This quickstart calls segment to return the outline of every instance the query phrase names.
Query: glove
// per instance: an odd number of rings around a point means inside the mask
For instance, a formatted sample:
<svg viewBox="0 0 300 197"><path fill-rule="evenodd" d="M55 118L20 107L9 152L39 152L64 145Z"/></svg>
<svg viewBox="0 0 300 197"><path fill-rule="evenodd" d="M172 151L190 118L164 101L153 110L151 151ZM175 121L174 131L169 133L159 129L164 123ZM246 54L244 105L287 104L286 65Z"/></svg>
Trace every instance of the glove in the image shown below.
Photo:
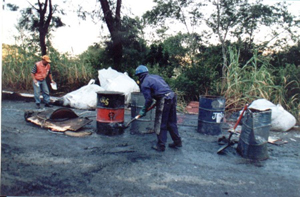
<svg viewBox="0 0 300 197"><path fill-rule="evenodd" d="M141 117L145 116L147 112L146 111L145 105L140 111L139 113L140 117Z"/></svg>

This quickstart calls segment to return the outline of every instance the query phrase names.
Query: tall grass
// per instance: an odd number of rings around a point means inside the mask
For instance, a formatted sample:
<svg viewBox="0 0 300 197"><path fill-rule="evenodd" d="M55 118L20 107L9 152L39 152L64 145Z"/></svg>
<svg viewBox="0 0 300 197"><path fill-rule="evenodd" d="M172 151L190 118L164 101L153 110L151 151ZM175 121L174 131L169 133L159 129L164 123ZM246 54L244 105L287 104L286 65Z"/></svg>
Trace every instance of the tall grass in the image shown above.
<svg viewBox="0 0 300 197"><path fill-rule="evenodd" d="M32 85L32 80L30 74L32 67L34 64L36 58L34 54L28 53L24 51L21 47L4 45L3 47L2 45L3 50L2 57L2 88L4 89L25 90L29 89Z"/></svg>
<svg viewBox="0 0 300 197"><path fill-rule="evenodd" d="M32 68L36 62L41 60L41 57L18 46L3 46L2 61L2 88L4 89L18 91L33 91L31 73ZM67 92L78 88L83 85L88 83L90 79L95 77L97 73L91 66L77 58L72 58L65 54L61 55L57 52L55 50L51 49L49 53L51 60L51 70L53 77L53 79L57 82L58 86L62 92Z"/></svg>
<svg viewBox="0 0 300 197"><path fill-rule="evenodd" d="M97 75L97 71L89 64L83 61L77 57L70 57L66 54L61 55L55 51L54 50L51 54L51 58L53 58L52 65L52 72L53 76L58 84L59 85L65 90L65 92L71 91L75 89L77 89L83 85L86 85L89 81L89 80L93 78Z"/></svg>
<svg viewBox="0 0 300 197"><path fill-rule="evenodd" d="M276 104L280 104L297 118L299 114L299 95L300 89L299 82L299 78L291 79L290 74L289 67L281 68L279 70L272 67L266 57L261 56L256 52L254 53L252 58L244 65L239 65L239 57L240 55L238 51L234 49L230 49L230 63L227 70L226 77L226 90L222 93L226 99L226 108L230 111L240 110L246 103L250 103L255 100L260 98L264 98ZM292 89L294 93L290 93Z"/></svg>

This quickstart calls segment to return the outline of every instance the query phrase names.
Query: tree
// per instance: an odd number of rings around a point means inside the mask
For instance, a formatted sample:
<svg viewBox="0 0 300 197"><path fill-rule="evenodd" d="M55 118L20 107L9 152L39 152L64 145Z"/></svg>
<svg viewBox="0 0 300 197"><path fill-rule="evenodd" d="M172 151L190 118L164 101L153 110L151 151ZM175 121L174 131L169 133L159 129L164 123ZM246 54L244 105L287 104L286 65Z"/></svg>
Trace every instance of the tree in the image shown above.
<svg viewBox="0 0 300 197"><path fill-rule="evenodd" d="M244 54L252 54L254 47L260 47L261 50L265 50L266 46L270 44L272 41L276 40L275 44L278 46L282 46L282 41L286 44L288 39L278 39L280 34L284 32L289 32L290 38L294 40L297 31L294 29L299 23L288 11L285 4L278 4L273 6L262 4L263 0L258 0L254 3L249 3L248 0L208 0L206 1L210 11L203 15L206 10L200 8L206 4L196 3L190 0L154 0L158 5L144 15L145 19L152 25L158 25L171 19L187 25L187 21L191 21L191 24L202 24L202 21L205 21L208 28L206 28L209 31L204 32L204 28L199 29L195 29L205 43L204 39L210 38L213 35L215 35L222 47L223 66L222 67L223 78L224 80L228 62L228 55L227 48L233 42L237 42L244 45L243 49L250 50ZM262 26L274 29L266 40L258 46L255 39L259 34L258 34ZM199 52L192 36L192 34L187 27L187 31L191 36L190 43L193 53L188 53L192 56ZM195 25L191 25L192 27L196 27Z"/></svg>
<svg viewBox="0 0 300 197"><path fill-rule="evenodd" d="M138 17L134 18L131 18L127 16L122 17L121 34L121 41L123 46L122 61L122 68L127 70L130 66L136 68L136 66L140 64L144 64L144 61L147 51L146 41L143 38L143 27L142 22Z"/></svg>
<svg viewBox="0 0 300 197"><path fill-rule="evenodd" d="M217 36L222 47L222 51L223 63L222 69L223 87L225 84L225 78L227 66L227 45L226 45L230 32L232 29L236 29L241 19L240 18L240 13L239 8L243 7L243 0L211 0L212 5L215 6L216 9L206 21L207 24Z"/></svg>
<svg viewBox="0 0 300 197"><path fill-rule="evenodd" d="M78 12L78 16L82 19L86 21L89 16L95 23L100 22L96 19L100 19L106 26L109 32L109 35L104 35L102 41L101 45L105 47L104 49L102 62L105 64L110 66L117 70L124 71L128 71L129 66L134 64L134 68L139 63L143 62L146 51L146 43L143 37L143 22L139 17L132 18L126 15L121 16L122 0L98 0L97 3L100 9L86 10L79 6ZM103 24L101 24L101 28L103 28Z"/></svg>
<svg viewBox="0 0 300 197"><path fill-rule="evenodd" d="M49 33L49 32L52 27L56 28L64 26L64 23L62 22L60 17L53 15L57 12L61 12L59 13L64 14L63 11L59 11L57 8L57 5L53 5L51 0L44 0L44 3L39 0L38 0L36 4L34 5L30 4L30 7L27 8L21 11L22 16L19 22L19 26L31 31L32 33L37 32L38 32L40 48L41 50L41 54L43 55L47 54L46 38Z"/></svg>
<svg viewBox="0 0 300 197"><path fill-rule="evenodd" d="M100 1L103 14L106 24L110 33L112 42L113 58L115 69L117 69L121 66L122 58L123 46L121 40L121 34L120 36L121 30L121 10L122 0L118 0L116 1L116 5L111 2L112 1L104 0L98 0ZM113 16L113 11L112 11L115 6L115 13Z"/></svg>
<svg viewBox="0 0 300 197"><path fill-rule="evenodd" d="M163 28L161 32L165 33L167 31L166 26L167 21L171 23L178 21L184 26L187 33L184 36L184 42L180 43L188 46L186 48L191 49L187 53L189 57L193 63L193 56L197 53L197 49L199 42L204 40L199 39L199 35L195 32L197 28L201 25L203 15L200 8L206 4L201 3L190 0L154 0L154 2L158 4L150 11L147 11L143 16L149 25L153 25L157 27ZM180 32L177 36L180 36ZM204 37L206 35L200 35ZM161 39L164 36L160 36Z"/></svg>

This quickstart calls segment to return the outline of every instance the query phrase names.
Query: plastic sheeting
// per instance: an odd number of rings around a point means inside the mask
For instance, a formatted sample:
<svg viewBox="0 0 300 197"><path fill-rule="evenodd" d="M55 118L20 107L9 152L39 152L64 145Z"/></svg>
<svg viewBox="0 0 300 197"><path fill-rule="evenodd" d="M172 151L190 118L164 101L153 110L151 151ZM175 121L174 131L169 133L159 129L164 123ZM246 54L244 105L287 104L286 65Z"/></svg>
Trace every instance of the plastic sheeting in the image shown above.
<svg viewBox="0 0 300 197"><path fill-rule="evenodd" d="M131 98L131 92L141 92L137 84L133 79L129 77L127 73L121 73L109 67L108 69L102 69L98 71L98 77L100 82L100 86L95 84L95 80L92 78L88 84L78 89L67 94L61 98L56 103L61 105L79 109L96 109L97 105L97 92L104 91L112 91L124 93L125 97L125 105L129 105Z"/></svg>
<svg viewBox="0 0 300 197"><path fill-rule="evenodd" d="M94 84L89 84L91 85L86 85L80 88L67 94L61 98L63 107L64 106L68 106L73 108L82 109L96 109L97 103L97 92L99 91L103 91L104 89L98 85Z"/></svg>
<svg viewBox="0 0 300 197"><path fill-rule="evenodd" d="M115 91L124 93L125 97L125 103L127 106L130 102L131 98L131 93L134 92L140 92L140 90L137 84L133 79L129 77L127 73L122 73L118 72L110 67L107 69L102 69L98 71L98 76L100 83L101 87L106 91Z"/></svg>

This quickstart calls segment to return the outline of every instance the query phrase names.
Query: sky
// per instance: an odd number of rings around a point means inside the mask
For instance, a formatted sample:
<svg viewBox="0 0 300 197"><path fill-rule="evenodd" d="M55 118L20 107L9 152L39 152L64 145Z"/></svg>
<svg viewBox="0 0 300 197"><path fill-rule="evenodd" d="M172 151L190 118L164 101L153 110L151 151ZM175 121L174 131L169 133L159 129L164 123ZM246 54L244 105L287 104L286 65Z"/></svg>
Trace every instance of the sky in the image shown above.
<svg viewBox="0 0 300 197"><path fill-rule="evenodd" d="M77 18L76 14L69 11L66 17L64 15L62 19L66 26L57 28L53 34L53 40L52 38L53 45L58 51L63 53L67 52L72 55L76 55L81 53L87 49L91 45L100 41L100 35L106 35L108 32L106 25L104 24L103 28L101 28L101 23L96 24L90 20L85 21L81 21ZM15 44L14 34L15 35L19 34L15 27L20 16L19 12L11 12L6 8L2 13L2 30L1 35L2 43L9 44ZM140 16L153 6L154 4L152 0L122 0L123 6L122 11L127 12L131 11L136 16ZM95 3L99 0L97 0L71 0L77 2L78 4L85 5L85 9L91 10L95 8L96 5L101 6ZM35 0L16 0L5 0L5 4L9 3L18 5L23 8L28 6L30 1L33 4L37 1ZM59 0L53 0L53 3L55 3ZM69 5L70 8L72 5Z"/></svg>
<svg viewBox="0 0 300 197"><path fill-rule="evenodd" d="M53 37L52 39L53 45L59 52L64 53L68 53L71 55L77 55L81 53L94 43L98 43L101 39L100 36L107 35L108 31L106 25L102 23L103 28L101 28L101 23L96 24L90 20L84 21L80 21L77 17L75 13L68 11L66 17L65 15L62 19L66 26L57 29L52 33ZM4 9L2 12L2 28L1 37L2 43L9 44L15 44L14 34L15 35L19 34L15 27L20 16L19 12L12 12L7 10L9 9ZM122 2L123 4L122 11L128 13L131 11L131 13L135 13L131 16L140 16L155 5L153 0L123 0ZM99 0L72 0L72 3L76 5L79 4L85 7L85 9L91 10L100 5L95 3ZM6 5L8 3L16 4L20 6L20 8L28 7L30 1L33 5L37 0L5 0ZM293 14L300 15L300 0L287 0L287 2L293 4L288 8ZM279 2L279 0L265 0L264 2L268 3L272 3ZM70 4L67 4L70 9L73 6L70 2L66 1ZM53 0L53 3L61 2L61 0ZM178 28L177 24L172 28ZM175 31L179 31L182 29L178 29Z"/></svg>

